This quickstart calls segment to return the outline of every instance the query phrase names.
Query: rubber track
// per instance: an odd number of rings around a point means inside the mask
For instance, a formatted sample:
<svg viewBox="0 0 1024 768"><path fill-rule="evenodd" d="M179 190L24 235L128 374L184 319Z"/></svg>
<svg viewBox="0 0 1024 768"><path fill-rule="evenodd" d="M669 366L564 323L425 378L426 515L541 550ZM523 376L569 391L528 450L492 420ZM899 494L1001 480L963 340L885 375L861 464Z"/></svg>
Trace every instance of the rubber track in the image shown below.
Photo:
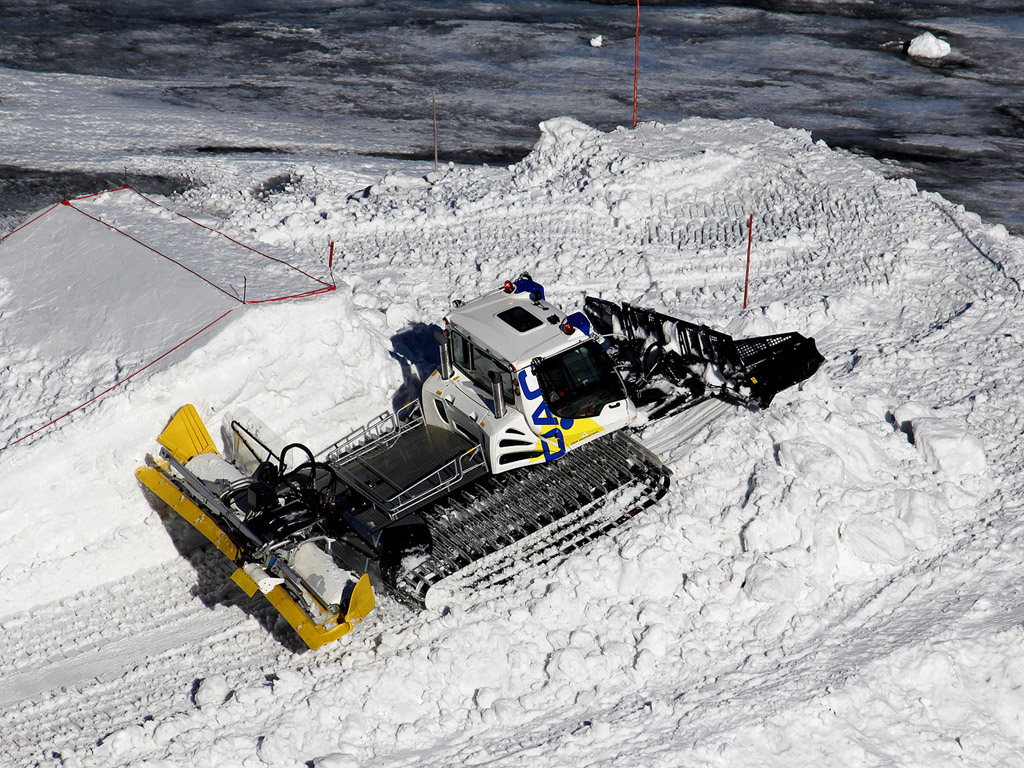
<svg viewBox="0 0 1024 768"><path fill-rule="evenodd" d="M562 557L659 500L668 491L670 472L656 457L625 434L621 431L575 450L556 461L534 468L492 476L464 491L457 492L421 513L429 526L433 542L432 556L401 576L391 587L397 598L413 606L424 607L428 590L443 581L446 588L458 588L505 581L518 573L517 564L537 565Z"/></svg>

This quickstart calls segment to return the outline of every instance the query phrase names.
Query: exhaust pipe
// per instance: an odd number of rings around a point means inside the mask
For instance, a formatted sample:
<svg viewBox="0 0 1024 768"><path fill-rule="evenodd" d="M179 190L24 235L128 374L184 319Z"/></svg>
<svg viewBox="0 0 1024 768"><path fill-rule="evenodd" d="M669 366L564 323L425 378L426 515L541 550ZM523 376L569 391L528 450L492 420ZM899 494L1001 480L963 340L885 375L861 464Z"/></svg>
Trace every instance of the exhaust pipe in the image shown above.
<svg viewBox="0 0 1024 768"><path fill-rule="evenodd" d="M495 418L500 419L505 415L504 386L501 375L492 370L488 373L491 381L491 392L493 403L493 411Z"/></svg>
<svg viewBox="0 0 1024 768"><path fill-rule="evenodd" d="M439 367L441 378L445 380L451 379L453 375L453 368L447 335L439 329L435 328L433 332L434 339L439 344L440 362Z"/></svg>

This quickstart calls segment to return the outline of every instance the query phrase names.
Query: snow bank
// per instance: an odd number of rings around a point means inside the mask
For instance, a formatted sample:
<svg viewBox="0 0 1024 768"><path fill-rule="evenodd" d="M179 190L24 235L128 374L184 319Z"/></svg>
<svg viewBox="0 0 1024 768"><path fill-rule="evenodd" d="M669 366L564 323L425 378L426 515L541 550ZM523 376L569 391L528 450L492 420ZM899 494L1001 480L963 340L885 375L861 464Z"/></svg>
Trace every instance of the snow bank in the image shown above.
<svg viewBox="0 0 1024 768"><path fill-rule="evenodd" d="M219 434L220 418L235 405L247 405L277 431L320 448L387 406L389 397L402 383L401 366L390 356L390 333L383 313L358 309L351 293L338 291L316 302L302 299L293 305L262 305L231 317L216 336L174 365L115 391L82 413L49 430L31 444L11 447L0 458L0 495L5 501L0 517L5 534L0 544L0 570L5 586L0 602L0 617L152 567L178 556L157 511L148 505L132 472L156 447L153 441L179 406L194 402L213 436ZM171 316L177 308L175 294L161 294L149 304L149 312Z"/></svg>
<svg viewBox="0 0 1024 768"><path fill-rule="evenodd" d="M42 218L0 242L0 273L8 290L3 305L5 327L3 357L0 361L0 383L5 393L0 410L0 443L4 446L70 410L161 355L239 305L238 301L142 246L67 206L56 206Z"/></svg>

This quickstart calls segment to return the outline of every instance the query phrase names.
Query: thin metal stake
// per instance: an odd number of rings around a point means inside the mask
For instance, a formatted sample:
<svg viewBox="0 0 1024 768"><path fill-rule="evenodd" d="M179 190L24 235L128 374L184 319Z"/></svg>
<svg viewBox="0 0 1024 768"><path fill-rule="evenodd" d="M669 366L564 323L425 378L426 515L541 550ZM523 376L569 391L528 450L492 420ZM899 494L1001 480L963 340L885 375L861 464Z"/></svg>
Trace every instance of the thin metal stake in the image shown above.
<svg viewBox="0 0 1024 768"><path fill-rule="evenodd" d="M751 213L748 224L748 245L746 271L744 290L743 310L747 308L748 289L752 239L752 231L753 215Z"/></svg>
<svg viewBox="0 0 1024 768"><path fill-rule="evenodd" d="M635 45L634 89L633 98L633 121L632 125L634 129L637 124L637 104L638 82L639 58L639 42L640 20L640 0L636 1L636 22Z"/></svg>
<svg viewBox="0 0 1024 768"><path fill-rule="evenodd" d="M434 171L438 171L438 145L437 128L436 105L436 92L432 92L433 131L434 145Z"/></svg>

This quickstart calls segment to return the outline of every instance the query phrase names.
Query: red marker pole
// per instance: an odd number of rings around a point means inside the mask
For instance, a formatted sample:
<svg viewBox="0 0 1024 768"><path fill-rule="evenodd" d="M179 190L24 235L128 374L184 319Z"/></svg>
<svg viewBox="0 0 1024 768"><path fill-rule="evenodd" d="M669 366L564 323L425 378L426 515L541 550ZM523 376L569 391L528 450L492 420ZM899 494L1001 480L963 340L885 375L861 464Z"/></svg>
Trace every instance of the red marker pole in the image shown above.
<svg viewBox="0 0 1024 768"><path fill-rule="evenodd" d="M635 44L634 90L633 99L633 127L635 128L637 124L637 103L638 81L639 55L639 41L640 19L640 1L637 0L636 7L636 21Z"/></svg>
<svg viewBox="0 0 1024 768"><path fill-rule="evenodd" d="M332 281L332 285L336 288L336 281L333 275L333 263L334 255L335 243L332 239L330 242L329 261L329 272Z"/></svg>
<svg viewBox="0 0 1024 768"><path fill-rule="evenodd" d="M749 277L752 239L752 231L753 215L751 213L748 224L748 244L746 270L744 289L743 310L747 307Z"/></svg>

